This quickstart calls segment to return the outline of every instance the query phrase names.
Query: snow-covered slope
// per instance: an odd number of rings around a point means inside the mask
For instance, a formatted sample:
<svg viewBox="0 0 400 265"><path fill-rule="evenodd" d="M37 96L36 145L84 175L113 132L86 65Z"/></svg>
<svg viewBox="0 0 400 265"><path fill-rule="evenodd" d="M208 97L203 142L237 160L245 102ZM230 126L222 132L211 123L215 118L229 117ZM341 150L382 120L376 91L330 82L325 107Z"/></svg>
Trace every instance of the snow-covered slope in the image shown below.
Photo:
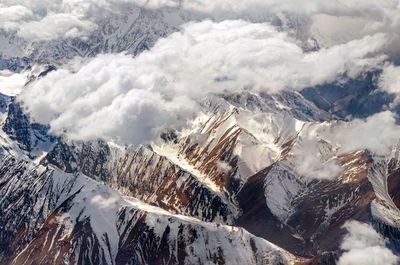
<svg viewBox="0 0 400 265"><path fill-rule="evenodd" d="M185 21L183 15L178 8L173 8L153 9L132 5L120 10L118 13L111 13L101 20L97 21L97 25L85 38L64 36L66 37L56 39L32 40L28 40L21 37L15 31L0 31L0 37L6 40L7 45L1 46L0 53L4 66L9 69L14 65L16 69L20 69L28 64L46 64L59 65L66 62L75 56L90 57L100 53L110 52L117 53L122 51L136 54L152 46L157 39L165 36L177 30L180 25ZM13 58L24 58L23 62Z"/></svg>
<svg viewBox="0 0 400 265"><path fill-rule="evenodd" d="M393 248L398 248L400 223L398 217L400 212L388 191L388 164L394 165L393 158L384 158L373 154L367 150L363 150L337 155L331 151L331 155L340 169L337 176L331 179L321 178L322 179L310 178L311 172L298 171L299 166L294 149L298 148L302 141L300 133L290 152L289 156L252 176L248 180L237 196L243 214L237 219L237 224L244 227L254 234L265 238L299 255L315 255L321 251L333 251L338 249L341 237L340 230L346 220L353 219L371 223L387 237L388 237ZM319 152L323 155L327 155L326 148L322 148Z"/></svg>
<svg viewBox="0 0 400 265"><path fill-rule="evenodd" d="M153 143L153 149L160 154L164 155L179 164L185 165L198 174L205 176L208 181L219 190L236 193L243 185L248 177L278 161L281 157L282 151L297 135L306 121L325 120L330 116L326 113L316 108L313 104L308 102L298 93L284 93L273 96L263 94L259 95L248 93L242 95L236 94L208 97L204 103L204 114L194 121L192 126L179 133L172 131L164 133L161 137L163 141Z"/></svg>
<svg viewBox="0 0 400 265"><path fill-rule="evenodd" d="M173 214L130 197L125 197L119 193L81 174L70 174L29 162L19 161L12 157L4 156L1 161L1 171L0 186L2 213L0 220L3 228L0 236L2 240L1 259L3 264L22 264L27 262L41 264L121 264L162 264L166 263L193 264L223 263L228 264L268 264L288 264L293 261L294 257L271 243L250 234L242 228L226 226L215 223L205 223L196 219Z"/></svg>
<svg viewBox="0 0 400 265"><path fill-rule="evenodd" d="M202 220L231 223L238 214L237 206L229 200L226 194L216 191L204 184L199 177L188 172L165 157L158 155L149 147L144 146L125 148L99 141L98 142L74 143L68 144L61 142L57 143L42 162L46 162L54 165L66 172L82 172L93 178L103 182L126 195L135 197L145 202L161 207L174 213L178 213L196 217Z"/></svg>
<svg viewBox="0 0 400 265"><path fill-rule="evenodd" d="M214 95L206 99L197 118L182 130L170 129L161 134L159 139L146 146L123 146L103 141L76 142L49 136L46 127L32 123L11 96L1 96L1 159L0 168L1 254L1 262L19 264L33 261L37 263L120 264L268 264L291 263L307 258L334 261L342 234L342 225L349 219L372 223L381 234L388 238L392 249L398 250L400 240L398 198L396 179L399 169L398 147L394 146L392 155L385 157L363 150L341 153L341 148L326 130L338 123L329 122L330 115L316 107L299 94L287 92L275 95Z"/></svg>

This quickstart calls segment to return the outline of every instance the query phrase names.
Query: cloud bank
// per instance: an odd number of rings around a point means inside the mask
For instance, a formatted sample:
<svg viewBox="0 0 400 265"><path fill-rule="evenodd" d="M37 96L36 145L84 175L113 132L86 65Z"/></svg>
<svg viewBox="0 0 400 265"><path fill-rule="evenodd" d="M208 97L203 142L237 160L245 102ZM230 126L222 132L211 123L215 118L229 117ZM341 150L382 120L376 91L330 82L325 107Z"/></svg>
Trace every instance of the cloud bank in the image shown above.
<svg viewBox="0 0 400 265"><path fill-rule="evenodd" d="M49 2L47 7L45 1L32 1L32 3L28 3L24 2L25 5L17 5L5 6L5 4L0 4L0 28L8 32L13 31L17 32L18 36L28 41L35 40L49 40L61 38L76 37L85 36L87 33L96 28L96 25L92 22L83 18L83 14L74 10L63 10L66 8L56 6L56 4Z"/></svg>
<svg viewBox="0 0 400 265"><path fill-rule="evenodd" d="M336 162L334 158L335 152L334 147L326 141L328 137L321 137L318 132L320 128L319 125L311 125L301 134L299 139L292 150L294 167L297 173L307 178L325 180L332 180L343 170Z"/></svg>
<svg viewBox="0 0 400 265"><path fill-rule="evenodd" d="M343 153L350 152L354 150L367 149L378 155L389 155L394 145L398 142L400 134L400 126L396 124L396 114L390 111L386 111L371 116L366 119L356 119L347 123L341 123L340 125L331 127L328 132L329 137L332 141L340 145L340 152Z"/></svg>
<svg viewBox="0 0 400 265"><path fill-rule="evenodd" d="M254 22L271 22L278 19L280 24L290 28L306 39L312 37L318 39L321 45L330 46L344 43L381 32L389 35L389 43L391 49L398 50L400 22L400 5L398 0L375 1L371 0L327 0L323 1L317 0L302 1L298 0L273 0L269 1L259 0L240 1L224 0L219 1L203 0L103 0L75 0L71 1L61 0L54 1L44 0L27 1L23 0L3 0L0 5L0 29L16 31L20 37L29 40L47 40L72 37L82 37L87 35L102 21L113 14L120 14L129 7L134 8L142 7L152 9L174 8L184 13L189 20L196 20L209 18L218 21L229 19L244 19ZM47 23L53 20L57 23Z"/></svg>
<svg viewBox="0 0 400 265"><path fill-rule="evenodd" d="M351 265L355 264L376 265L384 264L391 265L398 264L399 258L392 253L390 249L386 248L386 240L371 227L370 225L356 221L347 221L343 227L343 228L347 229L348 233L344 238L340 247L345 251L338 261L338 265Z"/></svg>
<svg viewBox="0 0 400 265"><path fill-rule="evenodd" d="M125 7L137 8L144 7L149 9L174 6L177 7L178 1L158 0L152 0L148 1L140 0L103 0L99 1L91 0L75 0L71 1L61 0L54 1L44 0L24 1L26 0L5 0L0 3L0 28L8 32L16 32L18 36L27 41L48 41L58 39L62 39L80 37L86 37L111 16L123 13Z"/></svg>
<svg viewBox="0 0 400 265"><path fill-rule="evenodd" d="M369 149L374 155L383 156L388 156L392 151L393 146L400 140L400 127L396 122L396 114L389 111L385 111L371 116L366 119L355 119L349 122L338 121L319 123L312 123L305 126L301 132L299 138L292 151L293 155L293 162L298 173L303 176L315 179L322 179L327 180L336 178L342 170L335 160L336 156L359 150Z"/></svg>
<svg viewBox="0 0 400 265"><path fill-rule="evenodd" d="M379 81L379 85L380 89L387 92L391 94L394 94L396 98L392 105L397 105L400 101L400 67L396 66L392 64L386 64L381 75L380 76Z"/></svg>
<svg viewBox="0 0 400 265"><path fill-rule="evenodd" d="M292 90L299 90L305 87L331 82L344 77L354 77L365 71L379 66L386 57L378 53L386 40L385 35L378 34L309 53L304 52L286 33L280 32L268 23L251 23L240 20L217 22L207 21L186 24L181 31L158 41L153 48L133 58L127 55L100 55L73 71L62 69L53 72L28 86L21 95L20 99L36 121L51 125L52 132L56 134L64 134L73 139L111 138L126 143L139 143L152 138L157 131L168 125L180 126L197 111L197 103L210 93L233 92L248 90L275 93L285 89Z"/></svg>

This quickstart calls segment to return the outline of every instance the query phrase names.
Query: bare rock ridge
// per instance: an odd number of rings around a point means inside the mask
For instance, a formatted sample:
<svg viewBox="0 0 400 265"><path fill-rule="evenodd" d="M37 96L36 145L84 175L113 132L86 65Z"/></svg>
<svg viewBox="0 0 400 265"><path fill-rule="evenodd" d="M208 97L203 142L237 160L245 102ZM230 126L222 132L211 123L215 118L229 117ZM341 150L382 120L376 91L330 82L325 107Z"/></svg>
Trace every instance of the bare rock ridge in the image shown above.
<svg viewBox="0 0 400 265"><path fill-rule="evenodd" d="M121 146L103 141L73 142L47 135L46 128L30 123L29 118L22 113L12 97L3 97L0 174L0 263L5 264L293 264L334 264L340 255L337 251L345 232L342 227L347 220L357 220L371 224L388 239L390 248L397 254L400 246L398 195L398 174L399 170L398 147L394 143L392 157L381 158L366 150L337 155L327 141L318 140L319 152L329 159L334 159L342 171L333 179L314 179L296 169L297 149L302 147L309 131L307 126L317 125L329 116L297 93L289 94L270 96L251 95L212 96L205 101L203 111L191 128L184 131L169 130L148 146Z"/></svg>

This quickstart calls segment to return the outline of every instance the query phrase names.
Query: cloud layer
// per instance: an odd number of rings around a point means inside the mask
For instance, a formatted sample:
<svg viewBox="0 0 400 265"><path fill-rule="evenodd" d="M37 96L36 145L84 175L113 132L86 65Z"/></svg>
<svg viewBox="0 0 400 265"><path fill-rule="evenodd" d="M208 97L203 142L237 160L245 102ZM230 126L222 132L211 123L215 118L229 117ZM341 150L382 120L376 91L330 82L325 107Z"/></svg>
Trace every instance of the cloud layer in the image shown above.
<svg viewBox="0 0 400 265"><path fill-rule="evenodd" d="M386 39L384 35L378 34L309 53L305 53L288 35L265 23L251 23L239 20L218 23L207 20L202 22L188 24L179 32L162 39L151 49L134 58L127 55L100 55L84 64L77 70L72 71L61 69L51 73L26 88L20 98L36 121L50 124L54 134L65 134L74 139L88 139L100 137L111 138L127 143L138 143L151 139L158 130L168 125L179 126L197 111L197 103L210 93L235 92L246 90L274 93L285 89L294 90L334 81L345 76L354 77L367 70L377 67L386 57L378 53Z"/></svg>
<svg viewBox="0 0 400 265"><path fill-rule="evenodd" d="M356 221L347 221L343 227L348 231L341 244L341 249L345 251L338 261L339 265L367 264L370 265L379 265L383 264L390 265L395 265L400 259L392 253L390 249L386 248L386 240L371 227L370 225Z"/></svg>
<svg viewBox="0 0 400 265"><path fill-rule="evenodd" d="M298 140L292 151L294 156L293 159L297 172L303 176L315 179L333 179L338 176L342 170L337 164L335 160L336 156L348 153L354 151L367 149L377 156L388 156L400 138L400 127L396 122L396 114L390 111L386 111L371 116L366 119L355 119L349 122L337 121L321 123L312 123L305 126L301 132Z"/></svg>
<svg viewBox="0 0 400 265"><path fill-rule="evenodd" d="M0 5L0 28L17 31L19 36L29 40L46 40L60 38L85 36L107 17L113 14L121 13L127 7L143 7L152 9L173 8L178 9L191 19L200 19L211 18L217 21L228 19L245 19L255 22L270 22L279 18L281 23L300 34L306 34L305 38L313 37L318 39L321 45L332 45L347 42L380 32L389 34L392 48L397 49L399 38L398 34L400 27L400 5L398 0L375 1L371 0L327 0L323 1L317 0L300 1L296 0L277 0L265 1L261 0L239 1L223 0L219 1L203 0L149 0L104 0L98 1L76 0L72 1L60 0L55 1L43 0L28 1L24 0L4 0ZM47 23L50 21L56 21L56 23Z"/></svg>
<svg viewBox="0 0 400 265"><path fill-rule="evenodd" d="M329 128L329 137L334 143L338 143L340 146L341 153L351 152L350 151L362 149L367 149L378 155L389 155L394 145L398 142L400 134L400 126L396 124L396 114L390 111L386 111L371 116L364 120L356 119L347 123L340 123L340 125Z"/></svg>
<svg viewBox="0 0 400 265"><path fill-rule="evenodd" d="M387 64L383 67L383 71L379 79L379 85L380 89L396 96L395 101L394 100L393 105L397 105L400 101L400 67L396 66L392 64Z"/></svg>

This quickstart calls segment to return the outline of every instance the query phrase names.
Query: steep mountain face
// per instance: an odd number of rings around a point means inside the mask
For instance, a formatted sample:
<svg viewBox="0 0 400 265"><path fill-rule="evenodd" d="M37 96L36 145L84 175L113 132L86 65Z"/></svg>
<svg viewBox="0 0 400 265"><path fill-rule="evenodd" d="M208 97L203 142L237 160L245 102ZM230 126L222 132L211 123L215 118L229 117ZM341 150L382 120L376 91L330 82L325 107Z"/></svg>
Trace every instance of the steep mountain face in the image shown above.
<svg viewBox="0 0 400 265"><path fill-rule="evenodd" d="M393 101L394 97L378 89L379 72L369 72L343 83L340 82L303 89L300 93L307 99L320 108L328 112L333 116L343 119L350 116L365 118L371 115L385 110L389 104Z"/></svg>
<svg viewBox="0 0 400 265"><path fill-rule="evenodd" d="M367 151L360 150L352 153L340 155L335 158L343 171L333 180L312 180L297 172L291 156L274 164L251 177L238 194L238 199L243 213L238 220L237 224L248 229L251 233L265 238L279 245L285 245L288 250L301 256L314 255L321 251L338 249L341 236L342 238L341 227L348 218L372 223L377 227L383 227L384 233L389 239L392 245L397 245L399 239L398 234L399 224L398 220L399 210L393 202L393 188L387 185L388 178L393 179L388 173L388 169L395 159L375 157Z"/></svg>
<svg viewBox="0 0 400 265"><path fill-rule="evenodd" d="M315 126L329 126L329 113L319 109L299 94L286 92L275 96L250 94L212 96L205 100L202 111L189 127L179 131L171 129L161 134L159 139L147 146L121 146L105 141L74 142L49 136L45 127L32 123L12 97L2 96L2 158L0 166L0 183L1 239L0 254L1 262L7 264L257 264L335 264L339 254L337 250L344 234L342 226L347 220L353 219L370 223L389 240L390 246L395 253L399 251L400 233L397 179L400 163L396 144L390 157L377 156L365 149L340 155L328 139L315 139L318 153L326 161L334 161L339 168L338 175L331 179L309 177L310 172L298 170L299 158Z"/></svg>
<svg viewBox="0 0 400 265"><path fill-rule="evenodd" d="M194 216L206 221L217 221L225 223L232 223L233 217L237 215L237 208L232 201L228 200L226 194L215 191L206 185L196 176L186 171L166 158L159 155L149 147L141 146L134 149L123 149L119 147L111 146L102 141L90 143L83 143L79 145L70 145L60 142L55 145L54 149L47 154L45 162L55 165L66 172L82 172L93 178L104 182L111 187L120 191L125 195L132 196L150 204L156 205L172 212Z"/></svg>
<svg viewBox="0 0 400 265"><path fill-rule="evenodd" d="M39 157L51 149L57 138L48 134L48 127L37 123L31 123L29 117L24 114L19 102L16 102L15 97L12 97L0 94L0 125L2 129L0 132L1 150L2 153L7 153L19 158L31 160Z"/></svg>
<svg viewBox="0 0 400 265"><path fill-rule="evenodd" d="M305 121L320 120L327 119L328 114L308 102L300 95L296 93L284 93L273 96L264 94L260 96L250 93L242 95L223 95L222 98L214 97L206 100L205 107L208 111L206 115L200 118L188 132L184 132L179 137L173 133L164 135L164 142L154 144L153 149L179 163L187 163L190 168L198 173L206 176L220 190L236 194L251 175L269 166L280 158L282 151L295 138Z"/></svg>
<svg viewBox="0 0 400 265"><path fill-rule="evenodd" d="M373 127L385 127L389 118L398 129L400 109L398 102L398 10L397 3L346 3L339 1L297 3L273 1L221 1L90 1L0 1L0 265L96 264L109 265L238 264L349 265L338 260L354 251L343 243L353 235L347 224L357 221L368 227L370 233L359 228L366 238L356 238L356 263L367 254L376 252L374 265L390 254L400 262L400 137L391 135L387 140L385 129L353 136L337 134L337 129L347 130L357 123L365 125L374 114L388 112L393 116L379 116ZM89 140L72 140L63 118L75 126L75 120L83 114L82 124L97 115L95 121L107 123L112 115L103 115L105 109L143 118L128 117L128 123L151 130L152 139L140 145L123 144L114 138L72 138ZM60 109L43 106L54 102L37 100L38 112L63 117L46 125L36 123L29 115L29 95L18 97L22 90L33 88L45 97L48 90L58 95L60 104L69 91L74 99ZM70 91L46 78L54 70L71 82L78 72L97 63L103 53L116 63L103 71L104 65L86 73L101 72ZM359 138L376 137L370 141L390 151L381 152L372 147L348 147ZM153 124L144 120L168 110L176 114L179 125L171 123L168 115ZM122 64L111 54L123 54L132 64L124 65L122 73L117 68ZM336 29L341 20L348 22L350 30ZM364 24L360 33L350 36L359 23ZM41 30L35 32L47 19L53 24ZM130 125L125 138L136 137ZM152 113L153 104L166 105ZM195 103L197 108L189 108L189 116L185 105ZM210 64L211 72L200 72ZM130 71L142 66L146 71ZM152 50L157 41L168 36L158 45ZM52 135L50 128L58 132L57 136ZM115 124L123 123L117 116ZM217 52L207 53L217 47Z"/></svg>
<svg viewBox="0 0 400 265"><path fill-rule="evenodd" d="M91 57L100 53L112 52L117 53L122 51L137 54L153 46L156 40L178 30L178 27L185 21L183 12L176 8L153 9L136 6L127 6L116 13L109 14L105 19L100 19L95 29L90 32L86 38L73 38L69 37L52 40L34 40L30 41L18 36L17 32L10 32L4 31L0 32L0 36L6 40L7 45L2 47L0 53L2 60L2 69L8 69L16 71L23 69L28 65L39 64L61 65L76 56L87 57Z"/></svg>
<svg viewBox="0 0 400 265"><path fill-rule="evenodd" d="M350 154L339 158L344 171L335 181L315 181L309 182L296 174L288 161L282 161L253 177L252 181L247 184L239 195L246 209L239 222L242 226L247 227L255 234L267 238L277 238L292 251L302 255L316 254L320 250L337 250L340 237L340 228L348 218L359 218L363 220L370 218L369 205L374 198L374 191L367 177L368 159L359 154ZM278 228L280 224L285 224L285 229L290 231L288 243L277 235L281 231L264 231L253 224L258 222L264 224L274 223ZM249 193L254 191L257 181L261 181L265 188L257 191L263 194L258 195L264 203L258 202L257 206L254 201L249 200ZM269 209L269 216L262 215L263 209ZM249 214L250 210L259 214Z"/></svg>
<svg viewBox="0 0 400 265"><path fill-rule="evenodd" d="M19 264L29 263L34 264L154 264L174 263L187 264L199 263L204 264L208 262L214 263L263 264L268 261L272 264L287 264L295 257L262 239L256 237L241 228L201 222L197 219L175 215L132 198L123 196L119 193L80 174L72 174L64 173L56 169L24 161L19 161L12 157L4 156L1 162L1 226L7 229L1 231L2 246L1 251L2 263Z"/></svg>

